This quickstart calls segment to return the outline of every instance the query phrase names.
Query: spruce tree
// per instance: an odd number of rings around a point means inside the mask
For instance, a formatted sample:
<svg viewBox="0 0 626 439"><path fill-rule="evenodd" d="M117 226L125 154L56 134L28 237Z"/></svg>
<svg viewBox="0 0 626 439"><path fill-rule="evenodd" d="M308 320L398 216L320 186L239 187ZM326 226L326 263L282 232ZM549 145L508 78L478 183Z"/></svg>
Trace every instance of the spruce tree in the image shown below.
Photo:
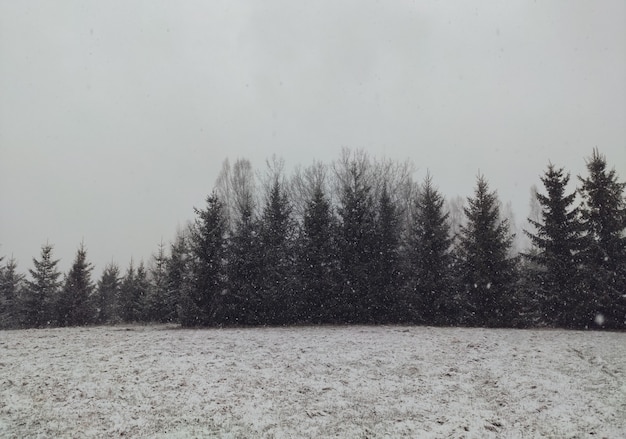
<svg viewBox="0 0 626 439"><path fill-rule="evenodd" d="M349 162L341 186L340 205L338 211L341 220L339 241L340 259L343 281L339 304L337 312L342 321L348 323L367 323L372 321L371 309L374 304L374 298L372 280L372 272L375 248L374 242L375 230L375 205L372 195L372 188L368 180L367 170L368 166L366 161L354 159Z"/></svg>
<svg viewBox="0 0 626 439"><path fill-rule="evenodd" d="M578 218L579 210L572 206L576 198L576 192L566 194L566 188L569 181L569 174L565 174L563 168L558 169L550 163L542 179L546 194L536 193L536 198L540 208L538 220L528 218L529 223L534 226L536 233L524 231L530 239L534 250L523 255L539 269L535 274L534 292L538 297L533 301L540 307L544 322L553 325L569 327L575 325L576 313L579 308L581 289L579 271L581 240L581 226Z"/></svg>
<svg viewBox="0 0 626 439"><path fill-rule="evenodd" d="M87 261L87 254L83 243L81 243L72 266L66 276L64 284L56 304L57 322L62 326L69 326L84 325L93 323L95 316L93 305L93 296L94 286L91 279L91 273L93 269L92 264Z"/></svg>
<svg viewBox="0 0 626 439"><path fill-rule="evenodd" d="M314 323L337 323L335 312L337 308L337 289L339 269L337 259L336 226L330 205L321 187L318 183L314 189L313 194L306 206L302 226L298 240L297 270L300 287L299 293L296 299L296 314L299 322Z"/></svg>
<svg viewBox="0 0 626 439"><path fill-rule="evenodd" d="M468 197L469 206L463 209L467 218L467 223L460 227L461 234L458 249L460 281L465 293L464 304L466 311L465 322L471 325L499 326L506 324L513 313L510 298L514 264L507 256L513 239L509 232L508 221L500 219L499 205L496 193L489 191L487 180L482 176L478 176L474 197Z"/></svg>
<svg viewBox="0 0 626 439"><path fill-rule="evenodd" d="M32 280L28 280L21 303L21 310L23 325L30 327L41 327L55 324L54 313L54 304L58 298L61 284L59 280L61 274L58 270L57 265L60 260L53 259L53 246L49 244L42 246L40 260L33 258L34 269L28 269Z"/></svg>
<svg viewBox="0 0 626 439"><path fill-rule="evenodd" d="M94 303L96 319L96 323L101 324L117 322L120 318L118 304L118 300L121 293L121 278L119 268L117 264L111 262L105 267L97 286Z"/></svg>
<svg viewBox="0 0 626 439"><path fill-rule="evenodd" d="M220 310L222 293L225 285L224 267L226 223L223 205L215 193L206 198L207 206L204 210L194 209L197 217L190 231L190 264L191 284L183 292L179 315L183 326L211 325L216 323L217 314Z"/></svg>
<svg viewBox="0 0 626 439"><path fill-rule="evenodd" d="M119 313L123 322L130 323L137 323L145 320L145 296L147 288L147 274L142 260L136 269L132 259L122 280L120 288L120 296L118 301L119 305Z"/></svg>
<svg viewBox="0 0 626 439"><path fill-rule="evenodd" d="M161 322L163 323L168 321L167 297L168 293L167 278L167 257L165 249L165 244L161 241L157 250L157 253L152 256L152 264L149 270L149 287L146 300L146 316L148 321Z"/></svg>
<svg viewBox="0 0 626 439"><path fill-rule="evenodd" d="M262 299L260 294L262 271L262 250L259 237L259 223L254 215L254 206L251 196L240 199L235 213L234 228L229 237L227 245L227 293L224 298L224 313L221 321L226 324L233 324L254 325L263 323L260 319L260 312L262 305Z"/></svg>
<svg viewBox="0 0 626 439"><path fill-rule="evenodd" d="M262 214L260 224L260 243L262 254L260 261L262 274L260 286L262 305L260 312L262 320L268 324L282 324L293 323L295 316L293 290L294 286L293 277L294 237L295 229L291 214L291 207L285 191L277 176L271 186Z"/></svg>
<svg viewBox="0 0 626 439"><path fill-rule="evenodd" d="M135 294L137 306L137 316L136 321L141 322L148 322L148 315L147 300L150 287L148 276L148 271L143 260L141 260L137 268L135 279Z"/></svg>
<svg viewBox="0 0 626 439"><path fill-rule="evenodd" d="M580 192L583 202L581 212L581 218L584 231L583 251L581 255L585 269L587 281L587 291L592 300L580 311L580 324L585 326L591 323L592 319L609 327L624 327L626 323L626 301L624 294L626 287L626 203L624 196L625 182L619 182L615 169L608 170L605 157L595 148L592 155L587 161L588 177L579 177L581 185Z"/></svg>
<svg viewBox="0 0 626 439"><path fill-rule="evenodd" d="M20 323L19 306L19 300L22 292L24 276L17 272L17 263L15 258L9 259L4 267L0 267L0 329L10 329L18 327Z"/></svg>
<svg viewBox="0 0 626 439"><path fill-rule="evenodd" d="M408 282L410 296L408 303L419 318L420 322L428 324L450 324L456 321L455 315L457 311L451 299L451 291L452 279L450 275L452 238L450 233L449 214L444 211L444 199L433 185L431 177L428 173L415 199L412 221L409 229L407 242Z"/></svg>
<svg viewBox="0 0 626 439"><path fill-rule="evenodd" d="M180 300L186 287L185 285L189 279L189 251L188 238L184 232L180 231L173 242L170 247L170 256L167 261L166 266L166 293L164 299L164 321L169 322L179 322L178 312L180 305Z"/></svg>
<svg viewBox="0 0 626 439"><path fill-rule="evenodd" d="M400 277L400 260L399 256L400 240L400 230L398 206L393 201L387 189L387 185L383 183L383 187L379 198L374 226L372 261L371 273L372 277L370 305L370 313L372 321L376 323L388 323L397 319L394 308L397 302Z"/></svg>

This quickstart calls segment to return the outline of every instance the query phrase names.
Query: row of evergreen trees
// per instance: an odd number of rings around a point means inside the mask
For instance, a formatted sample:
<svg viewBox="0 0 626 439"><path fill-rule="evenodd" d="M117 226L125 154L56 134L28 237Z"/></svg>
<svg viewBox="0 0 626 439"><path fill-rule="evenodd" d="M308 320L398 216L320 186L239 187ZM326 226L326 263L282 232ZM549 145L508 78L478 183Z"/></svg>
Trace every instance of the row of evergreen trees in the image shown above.
<svg viewBox="0 0 626 439"><path fill-rule="evenodd" d="M261 192L256 189L256 178L248 161L239 159L232 168L226 163L214 192L207 199L205 208L195 209L195 220L177 235L169 250L161 243L149 266L130 264L124 274L113 262L106 267L96 285L92 280L92 266L87 260L86 248L82 244L69 271L62 280L50 245L43 246L40 258L34 260L29 279L18 273L15 260L8 260L0 272L0 326L6 328L99 324L119 322L178 322L185 326L317 324L328 323L396 323L487 326L554 326L576 328L599 326L622 329L626 324L626 221L625 184L618 181L615 171L607 168L606 159L595 150L587 162L588 176L579 178L579 189L568 194L569 173L550 164L542 179L545 191L536 195L540 210L526 233L533 246L520 256L511 251L513 239L508 219L501 217L499 198L482 175L477 178L475 190L464 208L465 219L454 234L445 202L429 176L417 187L410 182L408 166L389 162L373 162L362 152L346 152L331 168L317 164L297 173L288 183L279 161L273 161Z"/></svg>

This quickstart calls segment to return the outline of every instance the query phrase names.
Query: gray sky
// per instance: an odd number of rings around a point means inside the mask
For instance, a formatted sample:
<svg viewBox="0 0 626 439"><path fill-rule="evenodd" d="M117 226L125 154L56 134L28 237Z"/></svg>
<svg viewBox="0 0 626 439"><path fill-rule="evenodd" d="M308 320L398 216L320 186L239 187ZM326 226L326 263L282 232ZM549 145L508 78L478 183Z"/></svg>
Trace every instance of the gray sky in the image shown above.
<svg viewBox="0 0 626 439"><path fill-rule="evenodd" d="M362 148L374 156L413 160L419 170L414 178L421 180L428 168L446 196L471 195L479 169L504 201L512 201L519 223L527 216L530 185L538 183L549 159L575 174L584 173L584 160L596 146L626 180L626 3L622 1L491 1L469 2L413 1L184 1L0 1L0 255L14 255L24 272L47 240L54 245L63 270L68 268L82 239L98 272L112 259L125 268L130 258L148 258L162 238L168 243L178 227L193 217L192 206L203 206L225 158L248 157L258 169L274 153L284 158L288 166L337 159L341 147Z"/></svg>

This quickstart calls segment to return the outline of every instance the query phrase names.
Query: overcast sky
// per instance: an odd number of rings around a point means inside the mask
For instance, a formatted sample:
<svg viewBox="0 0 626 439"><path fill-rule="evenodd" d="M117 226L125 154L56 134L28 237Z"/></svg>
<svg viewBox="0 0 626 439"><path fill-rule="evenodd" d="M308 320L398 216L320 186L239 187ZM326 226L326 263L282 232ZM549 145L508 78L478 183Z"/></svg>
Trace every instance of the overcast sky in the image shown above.
<svg viewBox="0 0 626 439"><path fill-rule="evenodd" d="M626 177L626 3L622 1L490 1L468 2L422 1L171 1L0 1L0 255L17 257L20 271L26 271L46 241L54 245L63 270L68 268L82 239L98 272L112 259L125 268L130 259L147 259L161 240L170 241L212 189L224 158L248 157L258 169L274 152L285 159L287 166L337 159L341 147L362 148L374 156L414 160L420 181L428 168L445 196L471 195L479 169L504 202L512 201L519 222L528 215L529 188L538 181L549 160L577 175L585 171L584 160L597 146L624 181Z"/></svg>

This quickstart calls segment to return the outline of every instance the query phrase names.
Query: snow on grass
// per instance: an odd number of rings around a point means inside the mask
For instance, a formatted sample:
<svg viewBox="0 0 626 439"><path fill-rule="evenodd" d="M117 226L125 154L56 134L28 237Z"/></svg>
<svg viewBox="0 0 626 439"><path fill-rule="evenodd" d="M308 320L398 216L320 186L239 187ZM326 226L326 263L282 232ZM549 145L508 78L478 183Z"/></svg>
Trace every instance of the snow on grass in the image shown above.
<svg viewBox="0 0 626 439"><path fill-rule="evenodd" d="M108 437L172 438L205 437L244 438L402 437L443 438L626 437L626 333L539 330L498 330L455 328L401 327L319 327L187 330L161 326L134 326L8 331L0 332L0 438Z"/></svg>

